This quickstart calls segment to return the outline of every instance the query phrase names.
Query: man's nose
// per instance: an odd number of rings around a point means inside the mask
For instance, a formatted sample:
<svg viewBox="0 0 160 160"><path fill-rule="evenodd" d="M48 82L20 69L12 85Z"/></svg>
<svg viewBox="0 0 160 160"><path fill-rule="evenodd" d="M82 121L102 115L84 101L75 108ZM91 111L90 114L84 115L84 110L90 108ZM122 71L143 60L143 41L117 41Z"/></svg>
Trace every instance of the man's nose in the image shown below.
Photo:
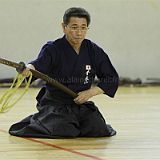
<svg viewBox="0 0 160 160"><path fill-rule="evenodd" d="M77 29L76 33L78 34L76 35L82 35L82 31L83 32L81 29Z"/></svg>

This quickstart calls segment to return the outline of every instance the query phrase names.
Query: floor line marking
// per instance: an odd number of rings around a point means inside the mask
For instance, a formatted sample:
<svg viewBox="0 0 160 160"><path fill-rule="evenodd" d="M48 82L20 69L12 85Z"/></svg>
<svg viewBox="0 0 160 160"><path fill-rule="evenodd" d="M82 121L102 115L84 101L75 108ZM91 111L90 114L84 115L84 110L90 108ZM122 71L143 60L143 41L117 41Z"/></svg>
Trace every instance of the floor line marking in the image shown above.
<svg viewBox="0 0 160 160"><path fill-rule="evenodd" d="M18 137L16 138L20 138L34 142L47 146L49 146L53 148L57 148L57 149L72 153L77 155L93 159L94 160L107 160L105 159L99 158L99 157L83 153L70 149L69 149L55 145L47 142L42 141L32 138ZM7 133L9 133L7 131L0 129L0 132Z"/></svg>

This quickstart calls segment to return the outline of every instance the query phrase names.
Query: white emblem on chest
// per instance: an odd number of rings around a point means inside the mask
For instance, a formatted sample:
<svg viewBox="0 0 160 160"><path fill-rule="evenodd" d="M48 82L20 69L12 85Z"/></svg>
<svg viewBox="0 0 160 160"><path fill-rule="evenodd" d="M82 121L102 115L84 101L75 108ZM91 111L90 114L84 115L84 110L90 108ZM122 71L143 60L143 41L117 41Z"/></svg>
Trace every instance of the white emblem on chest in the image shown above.
<svg viewBox="0 0 160 160"><path fill-rule="evenodd" d="M84 82L84 84L87 84L89 80L89 76L88 76L90 72L91 68L91 66L90 65L86 65L86 76Z"/></svg>

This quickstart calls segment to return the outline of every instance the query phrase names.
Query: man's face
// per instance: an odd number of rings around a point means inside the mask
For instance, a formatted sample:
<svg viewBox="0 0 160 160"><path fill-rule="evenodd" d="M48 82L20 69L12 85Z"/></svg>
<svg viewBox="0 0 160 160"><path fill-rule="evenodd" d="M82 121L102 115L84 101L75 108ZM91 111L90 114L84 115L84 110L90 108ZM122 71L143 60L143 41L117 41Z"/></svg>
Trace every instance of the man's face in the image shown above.
<svg viewBox="0 0 160 160"><path fill-rule="evenodd" d="M82 41L85 39L86 33L88 29L87 24L87 20L85 18L71 17L69 23L66 25L62 24L64 33L65 33L67 40L73 45L81 45Z"/></svg>

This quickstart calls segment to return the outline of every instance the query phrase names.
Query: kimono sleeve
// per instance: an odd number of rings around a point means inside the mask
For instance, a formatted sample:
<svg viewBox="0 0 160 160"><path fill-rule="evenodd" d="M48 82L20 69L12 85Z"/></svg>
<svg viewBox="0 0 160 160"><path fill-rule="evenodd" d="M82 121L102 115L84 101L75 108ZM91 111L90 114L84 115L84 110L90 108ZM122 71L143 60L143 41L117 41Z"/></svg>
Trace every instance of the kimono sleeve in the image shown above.
<svg viewBox="0 0 160 160"><path fill-rule="evenodd" d="M32 64L35 68L37 70L45 74L49 74L54 66L56 61L55 58L56 51L55 50L53 46L49 43L48 43L44 45L41 50L37 58L38 59L34 59L36 60L30 62L29 64Z"/></svg>
<svg viewBox="0 0 160 160"><path fill-rule="evenodd" d="M119 77L118 74L115 69L110 60L108 56L100 47L96 46L94 47L95 51L95 62L96 70L96 74L99 80L99 83L96 85L101 88L105 93L106 94L111 97L115 97L114 96L118 88L119 81Z"/></svg>

